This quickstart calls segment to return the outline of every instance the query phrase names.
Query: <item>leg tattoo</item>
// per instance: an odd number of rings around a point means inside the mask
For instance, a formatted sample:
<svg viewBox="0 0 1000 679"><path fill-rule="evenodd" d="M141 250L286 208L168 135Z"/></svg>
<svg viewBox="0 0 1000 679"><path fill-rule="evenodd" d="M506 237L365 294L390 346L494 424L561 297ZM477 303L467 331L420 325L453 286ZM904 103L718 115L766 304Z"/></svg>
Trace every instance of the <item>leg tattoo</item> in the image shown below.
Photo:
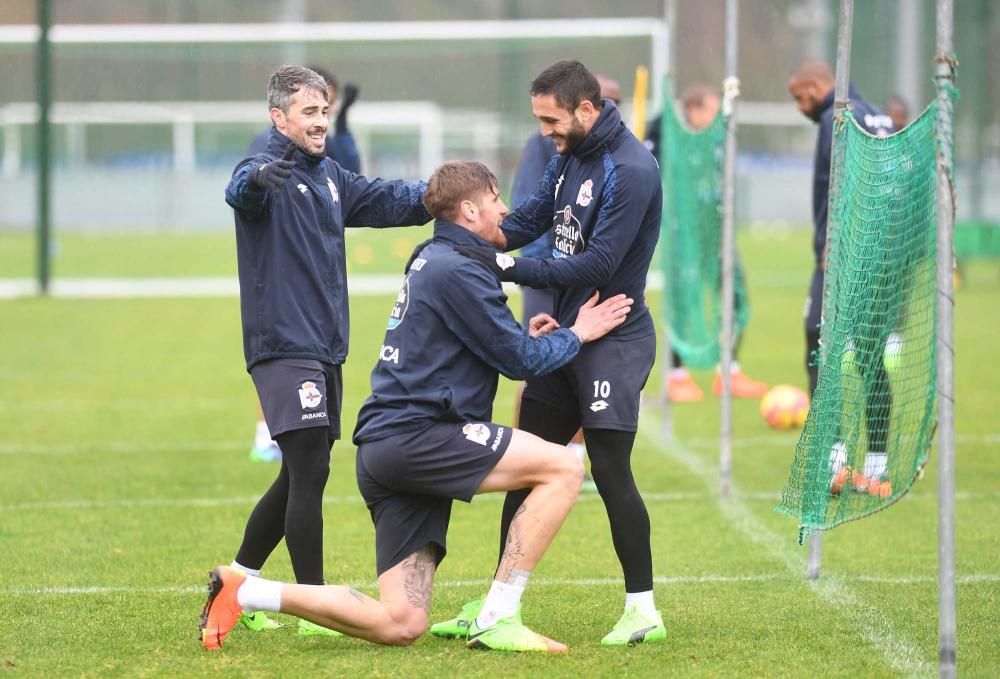
<svg viewBox="0 0 1000 679"><path fill-rule="evenodd" d="M525 557L523 529L521 522L526 509L526 500L516 511L509 527L507 539L500 565L497 570L496 579L501 582L508 582L515 570L515 566Z"/></svg>
<svg viewBox="0 0 1000 679"><path fill-rule="evenodd" d="M404 587L408 603L429 613L434 575L436 568L436 548L432 545L427 545L403 560L404 580Z"/></svg>

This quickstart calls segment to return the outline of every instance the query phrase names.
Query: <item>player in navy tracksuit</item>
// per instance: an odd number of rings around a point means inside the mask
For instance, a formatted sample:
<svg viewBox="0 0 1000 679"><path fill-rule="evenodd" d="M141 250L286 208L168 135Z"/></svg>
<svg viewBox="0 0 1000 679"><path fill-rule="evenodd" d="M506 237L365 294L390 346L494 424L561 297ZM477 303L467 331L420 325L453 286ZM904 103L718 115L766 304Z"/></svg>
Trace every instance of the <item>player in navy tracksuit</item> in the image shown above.
<svg viewBox="0 0 1000 679"><path fill-rule="evenodd" d="M520 597L529 576L575 501L583 475L582 463L563 448L490 421L499 372L513 378L550 372L576 356L582 344L597 338L623 322L632 301L619 294L596 307L596 297L584 305L573 328L560 328L547 313L534 318L529 332L517 325L495 276L456 251L461 246L503 246L500 223L506 213L493 172L480 163L454 161L441 166L430 179L424 201L436 218L433 241L417 247L388 319L387 328L371 380L373 394L362 407L354 437L357 444L357 481L375 524L380 597L378 601L345 587L290 585L248 577L233 568L216 568L202 625L210 648L216 648L244 611L280 610L376 643L408 645L426 630L434 573L446 550L446 536L453 499L468 501L477 493L529 487L530 493L511 529L512 537L484 605L468 631L469 647L514 651L564 652L566 647L524 627L518 614Z"/></svg>
<svg viewBox="0 0 1000 679"><path fill-rule="evenodd" d="M654 602L648 513L634 480L629 459L637 430L640 394L654 361L656 348L654 323L644 300L646 278L659 233L663 194L657 164L647 148L626 128L614 103L601 97L597 80L580 62L562 61L550 66L532 82L532 108L544 134L552 138L560 155L553 157L533 194L503 222L508 250L516 249L552 228L552 259L524 258L506 260L484 248L463 248L463 252L487 265L500 279L534 287L559 289L554 316L563 327L574 322L577 308L594 293L624 293L635 300L629 319L606 338L584 348L570 364L546 376L527 379L520 415L520 427L555 443L566 444L582 424L593 477L607 510L614 544L624 572L626 595L624 615L601 643L616 645L665 639L665 629ZM501 546L507 543L509 524L525 494L509 493L501 527ZM462 617L432 627L432 633L450 634L462 624Z"/></svg>
<svg viewBox="0 0 1000 679"><path fill-rule="evenodd" d="M235 563L249 573L257 572L281 539L285 539L298 583L323 583L322 496L329 471L330 449L340 436L341 366L348 353L349 322L344 237L344 227L376 227L423 224L431 218L421 202L425 184L369 179L344 170L324 155L328 107L325 81L317 74L300 66L285 66L273 74L268 93L274 125L266 153L247 158L238 165L226 190L226 202L234 208L245 358L270 429L284 453L279 476L252 511Z"/></svg>
<svg viewBox="0 0 1000 679"><path fill-rule="evenodd" d="M835 79L830 66L819 59L807 59L789 77L788 89L800 112L818 125L818 133L813 174L812 203L814 229L813 246L815 265L804 311L806 342L807 346L805 359L810 383L810 395L814 394L818 379L818 357L823 298L824 274L826 266L828 206L834 115ZM886 474L888 428L886 424L891 407L891 390L888 375L882 360L882 342L877 347L859 337L855 351L863 357L858 366L870 373L865 381L872 387L866 397L866 412L869 451L865 464L865 490L868 477L879 478ZM850 85L848 95L854 119L868 132L877 136L885 136L894 132L892 119L866 100ZM845 467L846 451L839 442L831 453L831 466L835 474Z"/></svg>
<svg viewBox="0 0 1000 679"><path fill-rule="evenodd" d="M349 172L357 173L361 171L361 159L353 136L347 126L347 114L358 95L358 87L348 82L344 88L344 95L336 114L334 127L335 133L327 137L324 154ZM250 459L259 462L281 461L281 451L268 429L262 410L260 410L253 444L250 451ZM248 156L266 153L273 128L273 124L257 135L252 141L247 152ZM329 103L332 109L337 98L338 84L335 76L327 71L313 67L312 70L322 76L326 83Z"/></svg>

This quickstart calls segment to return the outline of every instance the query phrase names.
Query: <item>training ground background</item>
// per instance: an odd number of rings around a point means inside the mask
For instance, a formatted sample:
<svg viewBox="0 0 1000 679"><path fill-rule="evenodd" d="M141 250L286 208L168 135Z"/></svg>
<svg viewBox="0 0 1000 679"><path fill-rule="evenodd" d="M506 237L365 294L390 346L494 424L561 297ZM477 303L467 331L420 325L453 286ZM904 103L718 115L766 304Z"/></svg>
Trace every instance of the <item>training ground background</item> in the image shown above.
<svg viewBox="0 0 1000 679"><path fill-rule="evenodd" d="M674 438L664 437L659 403L661 356L650 380L632 464L651 516L657 600L669 630L667 643L634 648L603 649L598 642L620 615L623 588L602 505L595 495L583 495L529 584L523 608L524 622L570 645L569 656L549 657L480 653L426 635L411 648L382 648L354 639L299 638L293 625L262 635L236 629L219 654L202 651L195 631L208 569L232 559L253 501L269 484L277 467L247 461L256 412L255 395L243 365L236 296L88 299L31 297L0 300L0 671L17 675L450 676L934 676L937 665L936 455L907 498L880 514L827 533L819 582L803 579L806 549L796 544L796 523L773 512L789 468L798 434L770 431L757 413L757 402L734 403L734 498L722 502L717 492L719 401L710 394L710 373L696 375L708 395L703 402L673 408ZM985 261L964 266L956 303L958 651L962 676L994 677L1000 664L1000 483L996 474L1000 434L996 332L1000 325L1000 266ZM749 278L753 313L740 358L752 377L805 386L801 313L812 259L808 230L745 229L739 239ZM96 237L69 233L59 239L54 272L61 278L196 276L232 282L236 262L231 234ZM354 481L354 448L347 439L336 444L325 504L326 579L375 593L373 531ZM448 618L467 600L484 593L495 565L499 496L455 504L447 559L438 572L431 618ZM352 296L351 355L345 369L344 432L351 432L378 351L395 291ZM427 229L352 232L348 240L351 274L396 276L413 245L426 237ZM11 278L31 278L34 245L28 236L0 232L0 271ZM493 417L511 422L514 385L502 379ZM273 579L293 577L283 544L264 570ZM658 292L648 300L659 318Z"/></svg>

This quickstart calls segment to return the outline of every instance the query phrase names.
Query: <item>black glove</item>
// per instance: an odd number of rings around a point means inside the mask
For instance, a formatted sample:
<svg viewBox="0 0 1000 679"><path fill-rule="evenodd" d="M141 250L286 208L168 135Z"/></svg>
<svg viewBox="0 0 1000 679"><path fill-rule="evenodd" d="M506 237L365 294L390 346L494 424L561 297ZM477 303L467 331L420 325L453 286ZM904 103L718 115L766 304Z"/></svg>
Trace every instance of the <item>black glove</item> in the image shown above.
<svg viewBox="0 0 1000 679"><path fill-rule="evenodd" d="M515 282L516 259L502 252L499 252L492 248L483 246L456 246L456 251L466 257L479 262L488 268L500 282Z"/></svg>
<svg viewBox="0 0 1000 679"><path fill-rule="evenodd" d="M291 160L297 146L292 142L284 153L281 159L263 164L251 173L248 183L254 188L261 190L280 190L291 174L295 163Z"/></svg>
<svg viewBox="0 0 1000 679"><path fill-rule="evenodd" d="M353 83L345 83L344 89L343 98L335 120L335 133L347 133L347 114L348 110L356 100L359 93L359 87Z"/></svg>
<svg viewBox="0 0 1000 679"><path fill-rule="evenodd" d="M422 250L434 240L430 238L418 244L412 252L404 268L403 274L406 274L409 270L414 261Z"/></svg>

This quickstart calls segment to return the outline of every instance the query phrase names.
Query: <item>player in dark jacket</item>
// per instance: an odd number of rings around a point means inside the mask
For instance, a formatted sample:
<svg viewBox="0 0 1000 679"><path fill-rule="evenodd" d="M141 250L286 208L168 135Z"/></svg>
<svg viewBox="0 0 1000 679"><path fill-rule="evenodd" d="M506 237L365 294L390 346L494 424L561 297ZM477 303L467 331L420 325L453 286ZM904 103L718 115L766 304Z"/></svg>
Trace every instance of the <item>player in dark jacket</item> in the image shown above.
<svg viewBox="0 0 1000 679"><path fill-rule="evenodd" d="M619 294L596 307L596 295L580 309L574 328L562 328L546 313L534 318L529 332L517 325L495 276L455 251L461 246L503 246L500 223L506 213L494 174L480 163L450 162L438 169L430 179L424 202L437 219L432 242L419 247L408 265L402 288L392 309L372 379L372 395L361 409L356 430L358 483L376 528L376 556L380 597L378 601L345 587L290 585L254 578L222 565L214 571L201 625L205 648L217 648L243 611L282 611L377 643L407 645L426 631L434 573L446 551L446 536L453 499L469 502L475 494L520 488L531 489L511 529L513 539L504 552L495 580L476 619L470 621L469 647L513 651L565 652L567 647L525 628L519 617L520 598L527 580L574 503L584 472L581 464L569 451L530 434L490 422L499 373L515 377L549 372L569 362L584 344L598 338L624 321L632 301Z"/></svg>
<svg viewBox="0 0 1000 679"><path fill-rule="evenodd" d="M594 293L623 293L635 300L627 322L603 339L587 347L567 366L547 375L527 379L520 415L521 428L564 446L582 424L593 477L607 510L616 552L623 568L626 593L624 614L602 643L613 646L666 639L665 628L654 601L649 516L632 474L630 459L638 424L640 394L655 359L656 343L654 323L644 300L646 278L659 233L663 193L656 161L645 146L626 128L613 102L601 98L597 78L577 61L560 61L544 70L531 85L532 107L543 134L553 139L560 155L553 157L531 196L503 221L508 250L515 249L553 228L552 259L514 258L484 248L466 247L461 250L491 270L499 279L533 287L559 289L554 316L563 327L574 323L577 309ZM474 608L474 603L456 618L431 627L434 634L460 637ZM501 531L501 549L507 542L510 524L525 494L512 492L505 503Z"/></svg>
<svg viewBox="0 0 1000 679"><path fill-rule="evenodd" d="M423 224L431 218L421 203L425 184L366 178L346 171L324 155L328 118L327 86L319 75L300 66L283 66L272 76L268 92L273 128L266 153L249 157L238 165L226 190L226 201L234 208L245 358L270 429L284 454L278 477L253 509L234 566L255 574L284 537L298 583L323 584L322 496L328 475L331 446L340 437L341 367L348 353L349 322L344 237L344 227L376 227Z"/></svg>
<svg viewBox="0 0 1000 679"><path fill-rule="evenodd" d="M818 380L818 356L822 315L824 276L826 267L828 207L834 116L835 79L833 71L825 61L808 58L790 75L788 89L800 112L818 125L812 192L814 270L804 310L806 342L807 346L805 359L810 383L810 395L814 394ZM858 490L868 490L869 478L879 479L886 475L888 426L884 425L891 407L891 386L882 358L882 347L856 346L856 350L863 356L874 357L877 350L877 360L862 360L861 368L871 372L865 378L872 386L866 397L866 413L869 451L864 469L856 484ZM879 109L865 100L851 85L848 92L849 104L855 120L869 133L878 136L886 136L894 132L892 120ZM847 470L845 466L847 451L842 442L837 442L831 451L830 464L834 474L836 487L838 477Z"/></svg>

